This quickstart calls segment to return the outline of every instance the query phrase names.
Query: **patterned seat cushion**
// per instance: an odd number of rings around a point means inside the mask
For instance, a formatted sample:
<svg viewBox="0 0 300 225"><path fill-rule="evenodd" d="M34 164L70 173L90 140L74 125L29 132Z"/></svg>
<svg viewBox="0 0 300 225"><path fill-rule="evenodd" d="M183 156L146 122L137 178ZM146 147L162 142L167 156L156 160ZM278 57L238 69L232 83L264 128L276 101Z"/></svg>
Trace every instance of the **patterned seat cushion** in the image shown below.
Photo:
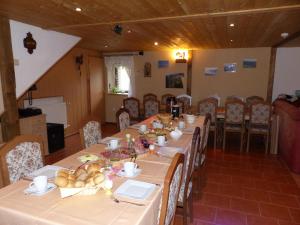
<svg viewBox="0 0 300 225"><path fill-rule="evenodd" d="M217 106L215 103L207 101L202 101L204 102L199 103L198 110L199 114L203 116L205 116L207 113L211 115L211 122L214 123L215 123L215 119L216 115L215 114L216 110L216 106Z"/></svg>
<svg viewBox="0 0 300 225"><path fill-rule="evenodd" d="M92 145L100 143L101 138L101 134L100 123L96 121L89 121L83 128L83 133L85 145L86 148L90 147Z"/></svg>
<svg viewBox="0 0 300 225"><path fill-rule="evenodd" d="M184 186L182 185L180 189L179 195L178 202L182 204L183 203L184 191ZM192 181L190 181L188 187L187 196L188 198L190 194L192 189Z"/></svg>
<svg viewBox="0 0 300 225"><path fill-rule="evenodd" d="M8 168L9 178L11 183L17 182L21 178L28 175L32 172L42 167L43 167L43 162L41 152L41 147L39 143L35 142L23 142L18 145L13 149L8 152L5 157Z"/></svg>
<svg viewBox="0 0 300 225"><path fill-rule="evenodd" d="M146 100L144 104L145 110L144 108L145 112L145 117L147 118L151 116L159 113L159 103L157 101L153 100L147 100L147 102Z"/></svg>
<svg viewBox="0 0 300 225"><path fill-rule="evenodd" d="M133 99L129 99L131 100L124 101L124 107L128 110L131 117L134 118L139 118L139 105L138 101L137 101Z"/></svg>

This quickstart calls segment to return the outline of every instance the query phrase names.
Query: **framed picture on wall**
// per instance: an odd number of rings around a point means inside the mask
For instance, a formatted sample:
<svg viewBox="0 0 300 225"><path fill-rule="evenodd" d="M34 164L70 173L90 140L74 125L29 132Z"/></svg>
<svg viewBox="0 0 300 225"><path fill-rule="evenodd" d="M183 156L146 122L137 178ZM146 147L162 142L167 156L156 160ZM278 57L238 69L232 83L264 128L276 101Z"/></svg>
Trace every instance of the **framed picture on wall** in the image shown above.
<svg viewBox="0 0 300 225"><path fill-rule="evenodd" d="M151 77L151 63L150 62L146 62L144 66L144 77Z"/></svg>
<svg viewBox="0 0 300 225"><path fill-rule="evenodd" d="M216 76L217 74L218 68L216 67L205 67L204 70L204 75L209 76Z"/></svg>
<svg viewBox="0 0 300 225"><path fill-rule="evenodd" d="M226 72L235 73L237 69L237 63L225 63L224 66L224 72Z"/></svg>
<svg viewBox="0 0 300 225"><path fill-rule="evenodd" d="M170 74L166 75L166 88L183 88L183 82L182 80L184 76L184 73L176 73L174 74Z"/></svg>
<svg viewBox="0 0 300 225"><path fill-rule="evenodd" d="M245 58L243 61L243 68L256 68L256 59L250 58Z"/></svg>
<svg viewBox="0 0 300 225"><path fill-rule="evenodd" d="M167 60L159 60L158 63L158 68L167 68L169 65L169 61Z"/></svg>

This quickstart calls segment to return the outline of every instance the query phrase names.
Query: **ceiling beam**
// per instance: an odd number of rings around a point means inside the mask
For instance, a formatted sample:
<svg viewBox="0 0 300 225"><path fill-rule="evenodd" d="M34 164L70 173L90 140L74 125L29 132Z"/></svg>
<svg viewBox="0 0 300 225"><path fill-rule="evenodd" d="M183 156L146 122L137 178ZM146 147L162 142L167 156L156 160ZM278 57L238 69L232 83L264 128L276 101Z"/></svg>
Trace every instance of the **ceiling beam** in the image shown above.
<svg viewBox="0 0 300 225"><path fill-rule="evenodd" d="M293 34L284 39L272 46L272 47L277 48L283 46L285 44L286 44L291 41L299 37L300 37L300 31L298 31Z"/></svg>
<svg viewBox="0 0 300 225"><path fill-rule="evenodd" d="M63 26L49 27L45 29L58 30L66 28L76 28L94 26L108 25L121 24L139 23L156 22L172 20L194 19L199 18L219 17L226 16L232 16L252 14L269 13L276 12L280 12L292 10L299 10L300 8L300 4L295 4L293 5L281 6L273 7L257 8L253 9L239 10L226 11L216 12L208 12L193 14L174 16L159 17L151 18L138 19L126 20L113 21L103 22L90 23L84 24L76 24Z"/></svg>

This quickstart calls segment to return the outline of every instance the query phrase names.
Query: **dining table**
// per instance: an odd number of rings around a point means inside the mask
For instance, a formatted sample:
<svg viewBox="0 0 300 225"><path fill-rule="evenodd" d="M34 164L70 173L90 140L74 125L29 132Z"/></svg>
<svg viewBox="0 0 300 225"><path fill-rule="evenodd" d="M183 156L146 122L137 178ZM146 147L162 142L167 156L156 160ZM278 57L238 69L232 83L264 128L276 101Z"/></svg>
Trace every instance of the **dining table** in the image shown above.
<svg viewBox="0 0 300 225"><path fill-rule="evenodd" d="M41 196L36 196L24 194L24 190L28 187L31 181L24 179L0 189L0 225L56 225L58 224L71 225L151 225L158 224L164 181L167 172L172 161L172 157L154 153L158 151L163 147L156 146L153 152L146 151L142 154L138 155L135 162L141 170L140 174L133 178L128 178L115 175L111 177L113 184L112 190L106 190L100 189L96 194L87 196L77 195L64 198L61 197L59 187L52 191ZM125 182L130 179L155 184L155 189L148 197L137 203L128 201L114 201L113 193ZM197 116L195 121L192 125L187 123L182 135L178 140L174 140L168 137L167 147L173 147L185 155L191 148L192 138L193 131L195 127L203 128L204 116ZM96 155L102 157L102 153L107 151L107 145L102 143L93 145L55 163L54 165L69 169L76 169L83 163L77 159L82 156L88 154ZM140 134L138 129L138 125L145 124L150 128L152 121L158 119L154 116L111 136L125 142L127 133L138 140ZM177 126L177 122L173 120L173 126ZM124 159L118 163L130 160Z"/></svg>

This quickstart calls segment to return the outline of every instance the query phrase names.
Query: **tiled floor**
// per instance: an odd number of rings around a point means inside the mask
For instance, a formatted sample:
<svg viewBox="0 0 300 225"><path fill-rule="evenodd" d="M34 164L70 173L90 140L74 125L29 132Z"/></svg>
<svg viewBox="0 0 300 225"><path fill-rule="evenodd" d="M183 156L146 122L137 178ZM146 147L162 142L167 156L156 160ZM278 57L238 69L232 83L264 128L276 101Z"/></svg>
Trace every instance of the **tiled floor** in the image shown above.
<svg viewBox="0 0 300 225"><path fill-rule="evenodd" d="M244 154L239 154L238 148L239 143L233 140L229 140L227 149L231 150L224 152L220 150L209 150L207 159L206 170L206 181L200 197L195 195L193 204L194 220L193 224L198 225L293 225L300 224L300 190L288 169L278 158L263 154L263 149L259 149L254 145L256 153ZM79 134L66 138L66 148L46 157L46 161L49 165L82 149L80 142ZM103 137L112 135L117 132L115 125L107 124L102 127ZM176 216L175 225L181 225L182 221L179 210ZM299 180L299 175L294 176ZM261 146L261 143L257 143Z"/></svg>
<svg viewBox="0 0 300 225"><path fill-rule="evenodd" d="M261 153L244 154L224 152L220 150L209 150L206 171L206 183L200 198L194 200L194 224L201 225L291 225L300 224L300 190L288 169L277 157L267 156ZM176 225L182 224L178 215L176 221Z"/></svg>

